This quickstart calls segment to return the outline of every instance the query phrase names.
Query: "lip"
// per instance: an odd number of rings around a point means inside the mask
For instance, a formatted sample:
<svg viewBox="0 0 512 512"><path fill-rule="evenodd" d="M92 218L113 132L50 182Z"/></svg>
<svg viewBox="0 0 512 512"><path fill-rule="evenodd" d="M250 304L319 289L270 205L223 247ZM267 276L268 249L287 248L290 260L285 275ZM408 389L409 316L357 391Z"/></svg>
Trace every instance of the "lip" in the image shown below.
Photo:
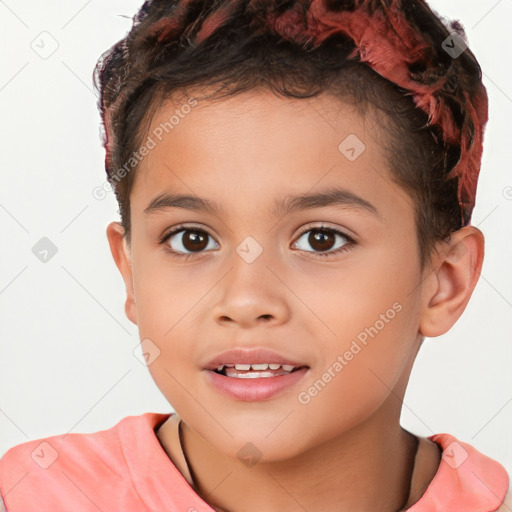
<svg viewBox="0 0 512 512"><path fill-rule="evenodd" d="M288 374L274 377L244 379L224 376L212 370L206 370L206 378L211 385L216 388L219 392L228 397L243 401L259 401L272 398L286 389L298 383L310 371L309 367L303 366L303 367Z"/></svg>
<svg viewBox="0 0 512 512"><path fill-rule="evenodd" d="M206 370L214 370L221 365L230 364L254 364L263 363L289 365L296 367L308 366L304 363L292 360L285 356L271 350L260 347L258 348L247 349L237 348L226 351L216 356L207 363L204 368ZM270 377L274 380L280 377ZM251 379L257 381L264 379Z"/></svg>

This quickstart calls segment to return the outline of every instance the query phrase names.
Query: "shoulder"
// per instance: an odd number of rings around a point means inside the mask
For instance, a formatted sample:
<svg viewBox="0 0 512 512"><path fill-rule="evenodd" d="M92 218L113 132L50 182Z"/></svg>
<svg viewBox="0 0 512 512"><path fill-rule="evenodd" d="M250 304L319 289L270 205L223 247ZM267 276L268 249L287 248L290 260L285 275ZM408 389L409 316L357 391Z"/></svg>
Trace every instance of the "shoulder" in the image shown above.
<svg viewBox="0 0 512 512"><path fill-rule="evenodd" d="M441 433L426 438L439 445L442 452L438 469L423 495L409 510L413 512L429 512L445 510L465 510L465 512L480 511L511 511L510 500L510 484L509 473L501 463L481 452L475 447L446 433Z"/></svg>
<svg viewBox="0 0 512 512"><path fill-rule="evenodd" d="M120 449L118 432L120 424L127 419L125 418L114 426L108 429L90 433L70 433L45 437L21 443L9 449L0 460L0 466L4 471L8 466L10 470L16 467L25 470L29 470L35 467L47 469L56 464L63 470L69 469L68 465L72 461L76 462L77 459L86 464L100 458L114 454Z"/></svg>
<svg viewBox="0 0 512 512"><path fill-rule="evenodd" d="M512 485L510 481L510 476L512 473L509 469L510 468L506 468L509 478L509 485L507 493L501 505L497 510L496 512L510 512L512 509Z"/></svg>
<svg viewBox="0 0 512 512"><path fill-rule="evenodd" d="M9 449L0 460L0 496L4 498L6 507L11 507L15 504L29 504L28 499L35 500L43 496L54 494L56 490L63 495L77 495L77 488L97 490L103 489L107 492L111 492L111 485L119 485L125 488L129 486L131 481L130 469L126 461L126 451L138 437L139 433L151 432L151 427L162 415L155 413L146 413L138 416L127 416L110 428L91 433L72 433L52 436L21 443Z"/></svg>
<svg viewBox="0 0 512 512"><path fill-rule="evenodd" d="M16 460L22 464L31 464L35 463L40 467L49 468L53 463L64 462L59 460L62 455L82 457L84 461L122 453L121 439L128 439L131 443L139 434L150 432L153 427L165 419L168 415L150 412L139 415L126 416L109 428L90 433L69 433L41 438L21 443L9 449L0 459L0 465Z"/></svg>

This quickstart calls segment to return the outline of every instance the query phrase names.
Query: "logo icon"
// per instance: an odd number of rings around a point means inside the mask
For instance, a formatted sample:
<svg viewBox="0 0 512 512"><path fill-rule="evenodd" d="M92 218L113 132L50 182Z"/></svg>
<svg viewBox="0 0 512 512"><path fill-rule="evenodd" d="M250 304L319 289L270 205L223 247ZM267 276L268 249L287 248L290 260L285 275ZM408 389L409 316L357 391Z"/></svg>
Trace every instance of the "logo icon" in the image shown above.
<svg viewBox="0 0 512 512"><path fill-rule="evenodd" d="M263 250L261 246L252 236L248 236L240 243L236 249L236 252L249 264L253 262L262 254Z"/></svg>
<svg viewBox="0 0 512 512"><path fill-rule="evenodd" d="M55 38L47 31L42 31L31 43L31 47L34 52L41 58L45 60L49 58L59 48L59 44Z"/></svg>
<svg viewBox="0 0 512 512"><path fill-rule="evenodd" d="M460 443L454 441L443 450L442 458L448 465L454 469L456 469L462 465L469 456L468 452L466 451Z"/></svg>
<svg viewBox="0 0 512 512"><path fill-rule="evenodd" d="M467 45L463 38L457 33L453 32L444 40L441 46L452 58L456 59L467 49Z"/></svg>
<svg viewBox="0 0 512 512"><path fill-rule="evenodd" d="M248 442L237 452L237 456L245 466L249 468L255 465L262 457L262 453L252 442Z"/></svg>
<svg viewBox="0 0 512 512"><path fill-rule="evenodd" d="M32 451L31 456L34 461L43 469L46 469L52 465L58 457L58 453L47 441L43 441Z"/></svg>
<svg viewBox="0 0 512 512"><path fill-rule="evenodd" d="M42 237L32 248L32 252L42 263L46 263L52 259L54 255L58 252L57 246L49 239L46 237Z"/></svg>
<svg viewBox="0 0 512 512"><path fill-rule="evenodd" d="M146 337L140 344L140 349L138 344L133 351L135 357L144 365L147 366L151 365L160 355L161 352L157 345L150 339Z"/></svg>
<svg viewBox="0 0 512 512"><path fill-rule="evenodd" d="M349 161L354 161L364 152L366 145L354 134L350 134L339 144L338 149Z"/></svg>

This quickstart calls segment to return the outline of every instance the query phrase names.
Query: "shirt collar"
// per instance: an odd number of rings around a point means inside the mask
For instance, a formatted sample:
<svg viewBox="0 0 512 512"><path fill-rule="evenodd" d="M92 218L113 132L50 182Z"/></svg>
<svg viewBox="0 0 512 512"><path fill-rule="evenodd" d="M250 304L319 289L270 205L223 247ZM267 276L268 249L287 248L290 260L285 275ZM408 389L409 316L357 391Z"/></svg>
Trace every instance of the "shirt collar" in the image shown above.
<svg viewBox="0 0 512 512"><path fill-rule="evenodd" d="M442 450L442 458L437 472L423 495L407 512L442 512L460 510L467 512L493 512L500 506L504 499L508 489L509 479L507 472L501 464L480 452L469 444L458 440L452 435L445 433L441 433L427 437L432 441L438 444Z"/></svg>
<svg viewBox="0 0 512 512"><path fill-rule="evenodd" d="M443 512L459 510L466 512L494 512L502 503L508 490L509 480L507 472L501 464L480 452L469 444L458 440L450 434L441 433L427 437L442 448L442 458L437 472L421 498L405 512ZM171 414L149 413L128 417L120 423L120 438L124 453L134 485L144 502L150 510L168 509L172 506L185 510L195 507L199 512L214 510L198 496L170 459L161 445L155 433L155 428L169 418Z"/></svg>

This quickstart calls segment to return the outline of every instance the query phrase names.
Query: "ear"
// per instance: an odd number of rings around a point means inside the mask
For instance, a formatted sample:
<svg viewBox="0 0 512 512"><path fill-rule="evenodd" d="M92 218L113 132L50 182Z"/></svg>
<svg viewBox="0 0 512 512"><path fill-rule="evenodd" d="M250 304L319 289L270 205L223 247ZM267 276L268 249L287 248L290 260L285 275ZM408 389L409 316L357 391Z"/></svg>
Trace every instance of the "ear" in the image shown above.
<svg viewBox="0 0 512 512"><path fill-rule="evenodd" d="M120 222L111 222L107 227L106 232L111 252L115 262L124 280L127 294L125 305L125 312L130 321L137 325L137 320L134 294L130 247L126 241L124 228Z"/></svg>
<svg viewBox="0 0 512 512"><path fill-rule="evenodd" d="M424 310L418 327L422 335L428 337L436 337L445 333L453 326L465 309L480 276L484 255L484 237L481 231L473 226L466 226L452 234L448 242L442 242L442 249L433 259L433 266L425 280Z"/></svg>

